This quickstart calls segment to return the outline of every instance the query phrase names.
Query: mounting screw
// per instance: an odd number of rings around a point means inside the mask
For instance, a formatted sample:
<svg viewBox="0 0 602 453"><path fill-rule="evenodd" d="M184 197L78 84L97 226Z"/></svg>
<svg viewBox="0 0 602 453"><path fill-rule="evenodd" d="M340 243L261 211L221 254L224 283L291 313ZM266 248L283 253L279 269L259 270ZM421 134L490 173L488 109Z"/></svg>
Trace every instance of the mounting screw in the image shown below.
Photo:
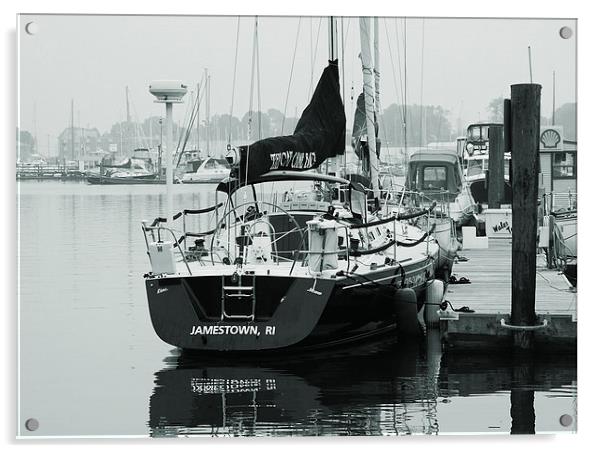
<svg viewBox="0 0 602 453"><path fill-rule="evenodd" d="M562 39L569 39L572 35L573 33L571 28L566 26L565 26L560 29L559 33Z"/></svg>
<svg viewBox="0 0 602 453"><path fill-rule="evenodd" d="M35 431L39 428L39 424L38 420L34 418L31 418L27 420L26 419L25 426L28 431Z"/></svg>
<svg viewBox="0 0 602 453"><path fill-rule="evenodd" d="M25 30L29 35L33 35L37 33L38 31L38 25L34 22L30 22L25 25Z"/></svg>
<svg viewBox="0 0 602 453"><path fill-rule="evenodd" d="M561 425L564 427L568 427L569 426L573 423L573 419L571 415L567 414L565 414L561 416L559 420Z"/></svg>

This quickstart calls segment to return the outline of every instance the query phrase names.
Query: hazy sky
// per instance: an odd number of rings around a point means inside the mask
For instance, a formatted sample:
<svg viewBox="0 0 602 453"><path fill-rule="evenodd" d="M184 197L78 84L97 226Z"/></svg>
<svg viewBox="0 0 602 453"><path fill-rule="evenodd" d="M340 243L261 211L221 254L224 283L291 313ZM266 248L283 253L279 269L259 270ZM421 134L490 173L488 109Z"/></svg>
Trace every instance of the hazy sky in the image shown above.
<svg viewBox="0 0 602 453"><path fill-rule="evenodd" d="M116 121L125 119L125 87L129 86L131 111L134 119L141 120L149 115L164 115L164 104L156 104L148 91L149 81L164 79L180 79L193 88L202 78L205 67L211 75L211 113L229 113L231 103L236 41L237 17L210 16L104 16L82 15L22 15L19 21L20 127L37 133L40 150L46 154L48 138L54 155L58 134L70 123L70 100L75 99L75 126L96 126L104 133ZM510 84L529 82L528 45L532 49L533 82L542 84L542 115L552 116L552 72L556 70L556 106L576 101L576 21L545 19L473 19L407 18L407 102L440 105L450 110L450 121L454 125L459 115L465 123L487 119L487 105L492 98L510 95ZM284 110L299 21L299 17L259 17L259 55L261 107ZM314 84L327 62L327 23L325 19L304 17L301 22L286 116L300 113L307 103L312 79L311 49L315 49ZM381 94L383 108L400 101L395 88L403 79L403 19L387 18L380 21ZM240 22L238 57L233 114L239 117L249 110L251 61L254 17L241 17ZM344 67L345 99L348 121L352 118L352 86L356 97L361 91L361 68L358 56L360 50L358 18L346 18L338 34L345 33ZM559 29L563 26L570 26L575 34L569 39L561 39ZM175 121L184 120L187 105L175 106ZM25 23L37 24L35 35L25 33ZM401 53L402 69L400 73L398 53ZM257 109L257 91L253 109Z"/></svg>

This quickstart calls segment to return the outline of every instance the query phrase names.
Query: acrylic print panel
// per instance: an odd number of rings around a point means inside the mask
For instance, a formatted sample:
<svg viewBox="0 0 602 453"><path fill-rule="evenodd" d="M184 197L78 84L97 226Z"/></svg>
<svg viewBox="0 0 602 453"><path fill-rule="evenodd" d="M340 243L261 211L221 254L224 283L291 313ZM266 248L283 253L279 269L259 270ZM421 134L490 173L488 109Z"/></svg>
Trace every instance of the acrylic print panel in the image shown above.
<svg viewBox="0 0 602 453"><path fill-rule="evenodd" d="M18 435L22 437L106 436L289 435L301 436L575 432L577 424L576 343L576 161L576 19L349 18L300 17L22 15L18 18L19 64L19 120L17 157L19 350Z"/></svg>

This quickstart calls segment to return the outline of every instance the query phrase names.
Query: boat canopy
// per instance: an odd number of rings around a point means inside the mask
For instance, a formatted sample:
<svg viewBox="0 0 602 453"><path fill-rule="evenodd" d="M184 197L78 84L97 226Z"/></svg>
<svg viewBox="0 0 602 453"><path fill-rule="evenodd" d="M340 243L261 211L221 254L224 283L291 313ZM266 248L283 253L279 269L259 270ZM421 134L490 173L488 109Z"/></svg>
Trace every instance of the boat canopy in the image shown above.
<svg viewBox="0 0 602 453"><path fill-rule="evenodd" d="M439 152L425 151L419 151L410 156L409 163L409 176L406 183L411 190L430 191L447 191L453 194L461 191L463 180L462 171L458 156L453 152Z"/></svg>
<svg viewBox="0 0 602 453"><path fill-rule="evenodd" d="M411 155L409 159L410 163L419 162L445 162L454 164L458 162L458 158L456 153L454 151L447 153L440 150L434 151L421 151L416 152Z"/></svg>

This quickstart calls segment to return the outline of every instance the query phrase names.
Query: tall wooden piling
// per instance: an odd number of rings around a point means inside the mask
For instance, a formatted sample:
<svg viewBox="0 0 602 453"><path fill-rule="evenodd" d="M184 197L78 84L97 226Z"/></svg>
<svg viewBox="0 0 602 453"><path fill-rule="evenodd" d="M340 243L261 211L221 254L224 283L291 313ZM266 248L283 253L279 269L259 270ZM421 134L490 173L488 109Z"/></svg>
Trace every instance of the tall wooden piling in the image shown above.
<svg viewBox="0 0 602 453"><path fill-rule="evenodd" d="M518 357L515 357L512 366L512 382L510 398L511 405L510 409L510 413L512 421L510 434L535 434L534 390L532 390L535 383L535 372L532 357L525 357L525 352L520 352Z"/></svg>
<svg viewBox="0 0 602 453"><path fill-rule="evenodd" d="M533 326L536 320L535 309L537 227L538 166L540 117L541 84L518 84L511 86L512 184L513 199L512 206L512 302L511 323L516 326ZM533 338L533 331L521 331L514 332L514 346L523 349L532 348Z"/></svg>
<svg viewBox="0 0 602 453"><path fill-rule="evenodd" d="M489 128L489 155L488 174L489 178L488 185L488 207L491 209L499 209L504 195L504 155L503 132L503 127L499 125L491 125Z"/></svg>

